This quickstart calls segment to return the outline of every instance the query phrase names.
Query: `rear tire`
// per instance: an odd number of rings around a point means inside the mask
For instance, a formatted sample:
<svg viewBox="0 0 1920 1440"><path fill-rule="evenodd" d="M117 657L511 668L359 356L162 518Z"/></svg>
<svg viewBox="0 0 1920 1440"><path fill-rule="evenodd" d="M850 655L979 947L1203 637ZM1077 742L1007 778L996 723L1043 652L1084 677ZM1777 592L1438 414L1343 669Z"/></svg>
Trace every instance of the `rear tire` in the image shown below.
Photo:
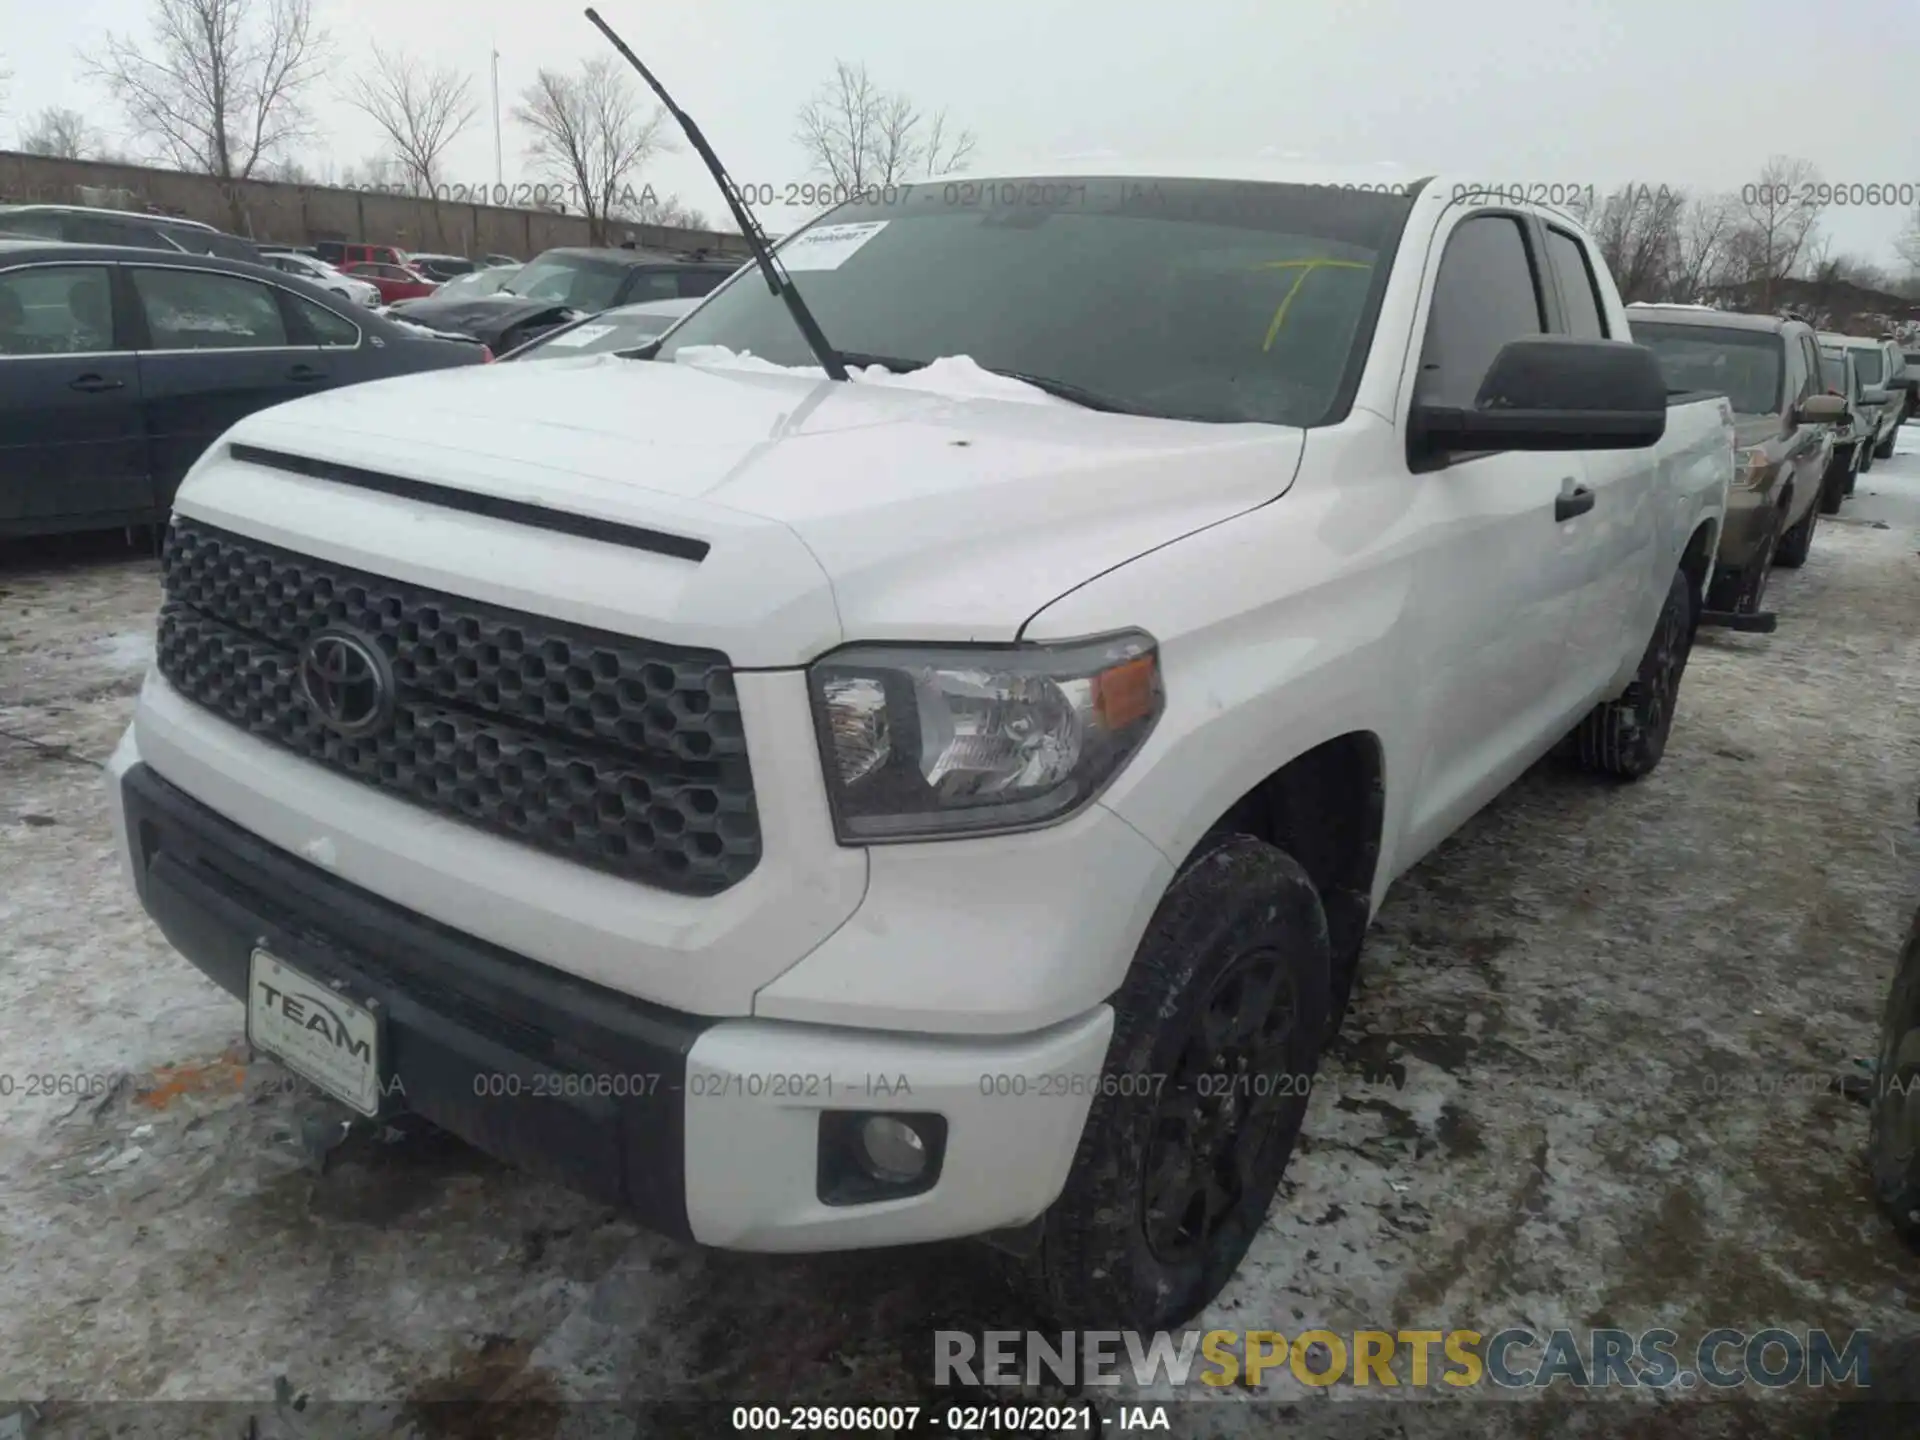
<svg viewBox="0 0 1920 1440"><path fill-rule="evenodd" d="M1892 457L1894 446L1898 431L1898 425L1873 449L1873 457L1880 459L1887 459Z"/></svg>
<svg viewBox="0 0 1920 1440"><path fill-rule="evenodd" d="M1820 504L1810 505L1803 519L1783 534L1774 552L1773 563L1785 568L1796 569L1803 566L1809 555L1821 509Z"/></svg>
<svg viewBox="0 0 1920 1440"><path fill-rule="evenodd" d="M1217 837L1201 858L1178 875L1159 904L1114 1004L1115 1024L1100 1092L1095 1094L1064 1192L1040 1219L1038 1244L1013 1262L1017 1281L1040 1316L1059 1328L1171 1329L1207 1306L1230 1279L1262 1224L1299 1135L1326 1026L1331 956L1326 917L1311 879L1288 854L1250 835Z"/></svg>
<svg viewBox="0 0 1920 1440"><path fill-rule="evenodd" d="M1577 758L1587 769L1621 780L1634 781L1653 771L1664 753L1695 628L1695 601L1690 582L1683 572L1676 572L1635 678L1618 699L1600 704L1584 718L1575 732Z"/></svg>
<svg viewBox="0 0 1920 1440"><path fill-rule="evenodd" d="M1872 468L1873 460L1876 453L1876 445L1870 440L1864 440L1859 447L1859 462L1855 474L1865 474Z"/></svg>

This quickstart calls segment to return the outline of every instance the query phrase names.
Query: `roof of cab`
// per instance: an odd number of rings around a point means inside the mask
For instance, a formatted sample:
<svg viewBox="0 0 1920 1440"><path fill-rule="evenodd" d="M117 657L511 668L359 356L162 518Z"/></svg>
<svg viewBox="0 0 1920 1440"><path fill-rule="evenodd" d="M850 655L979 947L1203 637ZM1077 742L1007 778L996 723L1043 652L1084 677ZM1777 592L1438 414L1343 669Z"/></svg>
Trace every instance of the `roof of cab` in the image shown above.
<svg viewBox="0 0 1920 1440"><path fill-rule="evenodd" d="M269 267L248 262L231 260L208 253L175 251L144 247L46 240L31 237L7 238L0 232L0 258L16 264L43 258L58 259L135 261L148 265L173 265L194 268L223 270L242 275L258 274Z"/></svg>
<svg viewBox="0 0 1920 1440"><path fill-rule="evenodd" d="M1687 325L1708 328L1735 329L1779 333L1793 326L1805 326L1806 322L1787 317L1736 312L1725 312L1691 306L1636 303L1628 307L1629 324L1645 319L1667 324Z"/></svg>

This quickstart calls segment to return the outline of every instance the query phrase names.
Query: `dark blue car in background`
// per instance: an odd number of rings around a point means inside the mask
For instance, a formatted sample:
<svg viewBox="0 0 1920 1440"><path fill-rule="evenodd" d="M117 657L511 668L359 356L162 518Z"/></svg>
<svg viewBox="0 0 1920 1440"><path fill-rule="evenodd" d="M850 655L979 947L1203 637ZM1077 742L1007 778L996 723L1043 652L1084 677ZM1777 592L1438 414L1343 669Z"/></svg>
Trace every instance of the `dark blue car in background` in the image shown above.
<svg viewBox="0 0 1920 1440"><path fill-rule="evenodd" d="M482 362L490 357L479 345L436 337L368 313L294 276L245 262L137 248L0 240L0 537L151 524L165 520L182 478L207 445L248 413L318 390L407 373Z"/></svg>

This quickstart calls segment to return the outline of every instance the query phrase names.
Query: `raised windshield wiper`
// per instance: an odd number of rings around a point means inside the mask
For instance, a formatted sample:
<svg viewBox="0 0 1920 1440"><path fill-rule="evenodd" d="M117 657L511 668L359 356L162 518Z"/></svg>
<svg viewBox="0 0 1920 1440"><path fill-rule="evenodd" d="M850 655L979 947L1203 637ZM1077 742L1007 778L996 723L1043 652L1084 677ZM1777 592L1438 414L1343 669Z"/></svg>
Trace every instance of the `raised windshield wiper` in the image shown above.
<svg viewBox="0 0 1920 1440"><path fill-rule="evenodd" d="M784 301L796 325L828 377L843 382L848 378L845 365L827 340L784 267L776 261L763 231L751 214L736 186L695 123L674 103L661 84L591 6L584 13L643 78L684 131L714 177L773 294Z"/></svg>

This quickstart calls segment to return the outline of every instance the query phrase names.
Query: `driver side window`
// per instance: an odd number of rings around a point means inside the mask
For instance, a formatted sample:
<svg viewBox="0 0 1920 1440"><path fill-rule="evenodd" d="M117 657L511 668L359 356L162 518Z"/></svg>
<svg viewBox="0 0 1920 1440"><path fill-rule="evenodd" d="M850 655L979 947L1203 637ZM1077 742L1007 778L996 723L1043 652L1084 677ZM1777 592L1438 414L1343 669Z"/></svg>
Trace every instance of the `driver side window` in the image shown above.
<svg viewBox="0 0 1920 1440"><path fill-rule="evenodd" d="M1546 333L1536 269L1521 222L1512 215L1487 214L1461 222L1448 239L1436 279L1416 388L1417 402L1471 408L1493 359L1508 342Z"/></svg>

